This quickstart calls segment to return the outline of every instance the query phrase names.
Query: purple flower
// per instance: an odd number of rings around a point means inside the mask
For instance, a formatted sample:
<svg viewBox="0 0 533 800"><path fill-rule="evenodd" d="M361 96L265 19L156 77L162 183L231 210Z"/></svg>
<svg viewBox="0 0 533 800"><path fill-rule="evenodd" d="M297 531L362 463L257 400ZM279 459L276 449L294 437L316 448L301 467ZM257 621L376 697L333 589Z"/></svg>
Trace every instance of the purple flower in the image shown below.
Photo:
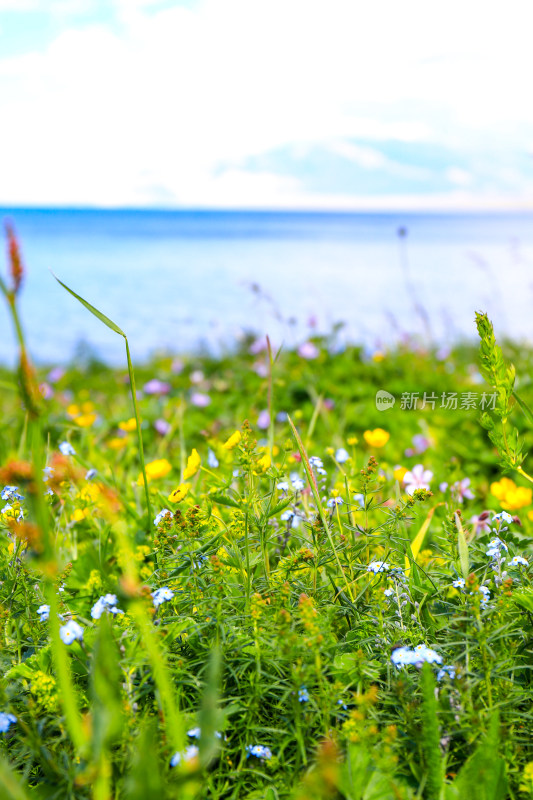
<svg viewBox="0 0 533 800"><path fill-rule="evenodd" d="M315 344L309 341L307 341L300 345L298 349L298 355L303 358L307 360L311 360L316 359L319 355L319 351Z"/></svg>
<svg viewBox="0 0 533 800"><path fill-rule="evenodd" d="M474 527L474 533L490 531L489 516L487 512L482 512L482 514L473 516L471 517L470 522Z"/></svg>
<svg viewBox="0 0 533 800"><path fill-rule="evenodd" d="M157 433L163 436L167 434L171 430L171 426L169 422L159 417L154 423L154 427Z"/></svg>
<svg viewBox="0 0 533 800"><path fill-rule="evenodd" d="M412 437L413 448L409 448L405 450L405 455L410 456L420 454L427 450L431 443L429 439L425 436L421 434L417 434Z"/></svg>
<svg viewBox="0 0 533 800"><path fill-rule="evenodd" d="M258 428L264 430L268 428L270 424L270 415L268 410L262 410L259 415L257 423Z"/></svg>
<svg viewBox="0 0 533 800"><path fill-rule="evenodd" d="M175 359L174 359L171 365L171 370L173 374L179 374L183 371L184 367L184 364L182 360L178 358L177 358Z"/></svg>
<svg viewBox="0 0 533 800"><path fill-rule="evenodd" d="M252 370L260 377L264 378L268 376L268 366L263 362L259 361L252 364Z"/></svg>
<svg viewBox="0 0 533 800"><path fill-rule="evenodd" d="M44 382L39 385L39 390L43 398L43 399L47 400L54 396L54 392L51 386L46 382Z"/></svg>
<svg viewBox="0 0 533 800"><path fill-rule="evenodd" d="M211 401L209 395L198 392L193 392L190 397L191 404L199 408L204 408L210 405Z"/></svg>
<svg viewBox="0 0 533 800"><path fill-rule="evenodd" d="M257 355L267 349L267 342L265 337L261 338L257 338L252 344L249 349L249 353L252 355Z"/></svg>
<svg viewBox="0 0 533 800"><path fill-rule="evenodd" d="M143 388L144 393L148 395L157 395L168 394L170 390L170 384L163 382L156 378L154 378L146 383Z"/></svg>
<svg viewBox="0 0 533 800"><path fill-rule="evenodd" d="M65 368L57 366L51 369L47 376L47 380L51 383L54 384L61 380L65 373Z"/></svg>
<svg viewBox="0 0 533 800"><path fill-rule="evenodd" d="M457 500L459 503L463 503L463 499L474 499L474 495L469 487L470 483L470 478L465 478L460 481L456 481L451 487L452 491L456 493Z"/></svg>
<svg viewBox="0 0 533 800"><path fill-rule="evenodd" d="M424 469L423 464L418 464L413 467L414 468L406 473L403 480L408 494L412 496L416 489L424 489L429 490L430 488L429 484L433 477L433 473L429 470Z"/></svg>

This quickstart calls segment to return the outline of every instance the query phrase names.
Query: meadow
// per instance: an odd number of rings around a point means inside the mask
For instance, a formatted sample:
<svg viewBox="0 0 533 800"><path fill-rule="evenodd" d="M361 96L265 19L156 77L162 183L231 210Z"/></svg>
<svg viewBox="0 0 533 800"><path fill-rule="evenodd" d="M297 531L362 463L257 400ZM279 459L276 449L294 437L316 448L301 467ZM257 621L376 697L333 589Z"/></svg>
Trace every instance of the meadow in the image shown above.
<svg viewBox="0 0 533 800"><path fill-rule="evenodd" d="M33 368L17 310L24 274L16 237L9 231L8 275L0 282L18 341L18 370L2 369L0 432L0 796L10 800L222 798L388 800L503 800L533 797L532 466L526 453L533 441L533 417L529 404L533 349L505 341L500 349L487 316L477 314L479 344L443 349L413 338L383 353L338 346L336 329L327 337L311 336L295 350L273 350L267 338L250 336L233 351L215 359L207 354L156 357L133 368L128 340L117 325L82 299L79 314L94 313L125 345L124 368L111 368L93 358L64 367Z"/></svg>

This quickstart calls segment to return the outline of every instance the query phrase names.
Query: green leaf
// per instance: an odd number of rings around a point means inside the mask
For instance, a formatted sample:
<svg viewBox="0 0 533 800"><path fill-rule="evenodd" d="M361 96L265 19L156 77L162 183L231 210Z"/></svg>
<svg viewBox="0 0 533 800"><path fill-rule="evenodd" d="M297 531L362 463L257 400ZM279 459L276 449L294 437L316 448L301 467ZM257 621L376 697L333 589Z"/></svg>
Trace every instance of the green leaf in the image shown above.
<svg viewBox="0 0 533 800"><path fill-rule="evenodd" d="M4 758L0 756L0 784L2 788L2 797L6 800L28 800L28 795L12 769Z"/></svg>
<svg viewBox="0 0 533 800"><path fill-rule="evenodd" d="M533 613L533 590L531 587L527 587L513 593L512 598L515 603L529 612Z"/></svg>
<svg viewBox="0 0 533 800"><path fill-rule="evenodd" d="M462 575L465 580L468 578L469 572L469 559L468 546L462 525L459 515L455 512L454 516L457 527L458 535L458 547L459 557Z"/></svg>
<svg viewBox="0 0 533 800"><path fill-rule="evenodd" d="M84 299L66 285L52 272L52 274L56 281L83 305L96 317L109 328L126 339L126 334L110 319Z"/></svg>
<svg viewBox="0 0 533 800"><path fill-rule="evenodd" d="M228 496L217 493L213 493L208 495L209 499L220 505L222 505L236 508L240 508L240 504Z"/></svg>

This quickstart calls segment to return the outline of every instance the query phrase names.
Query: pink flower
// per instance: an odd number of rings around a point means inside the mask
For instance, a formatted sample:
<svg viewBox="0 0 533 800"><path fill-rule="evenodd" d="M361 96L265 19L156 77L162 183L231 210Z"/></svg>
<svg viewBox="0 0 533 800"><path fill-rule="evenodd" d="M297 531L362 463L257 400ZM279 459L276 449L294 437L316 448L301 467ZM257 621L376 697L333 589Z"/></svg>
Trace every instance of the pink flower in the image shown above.
<svg viewBox="0 0 533 800"><path fill-rule="evenodd" d="M267 344L266 337L260 338L254 341L249 348L249 353L252 355L256 355L267 349Z"/></svg>
<svg viewBox="0 0 533 800"><path fill-rule="evenodd" d="M469 487L470 483L470 478L465 478L460 481L456 481L451 487L452 491L456 493L458 502L462 503L464 499L474 499L474 495Z"/></svg>
<svg viewBox="0 0 533 800"><path fill-rule="evenodd" d="M307 341L300 345L298 349L298 354L303 358L309 360L316 359L319 355L319 351L315 344L309 341Z"/></svg>
<svg viewBox="0 0 533 800"><path fill-rule="evenodd" d="M407 472L403 479L408 494L412 495L416 489L424 489L429 490L430 488L429 484L433 477L433 473L429 470L425 470L422 464L416 464L412 470Z"/></svg>
<svg viewBox="0 0 533 800"><path fill-rule="evenodd" d="M428 438L421 434L417 434L412 438L412 442L415 448L410 448L406 449L404 454L409 457L413 455L420 454L426 451L431 443Z"/></svg>
<svg viewBox="0 0 533 800"><path fill-rule="evenodd" d="M148 395L152 395L167 394L170 390L170 385L156 378L149 381L144 385L143 389L144 393Z"/></svg>
<svg viewBox="0 0 533 800"><path fill-rule="evenodd" d="M473 516L470 521L474 528L474 534L481 532L490 531L490 515L488 511L484 511L479 515Z"/></svg>
<svg viewBox="0 0 533 800"><path fill-rule="evenodd" d="M170 431L171 427L170 423L164 419L160 418L154 422L154 427L157 432L161 435L166 435Z"/></svg>
<svg viewBox="0 0 533 800"><path fill-rule="evenodd" d="M195 406L201 408L207 407L211 401L210 396L199 392L193 392L190 397L190 402Z"/></svg>

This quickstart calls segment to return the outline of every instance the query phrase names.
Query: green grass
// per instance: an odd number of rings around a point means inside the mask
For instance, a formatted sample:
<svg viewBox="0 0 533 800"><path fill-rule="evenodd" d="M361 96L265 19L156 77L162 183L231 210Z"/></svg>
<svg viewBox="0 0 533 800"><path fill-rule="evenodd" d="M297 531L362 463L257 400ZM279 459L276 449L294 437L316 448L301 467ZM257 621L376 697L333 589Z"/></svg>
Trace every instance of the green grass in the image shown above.
<svg viewBox="0 0 533 800"><path fill-rule="evenodd" d="M525 456L533 440L528 412L532 351L507 344L503 355L483 328L483 384L475 349L460 345L444 360L412 343L369 359L355 346L336 352L334 337L314 339L320 354L310 362L289 351L249 355L250 340L225 357L160 358L136 367L137 398L148 484L143 488L143 464L132 405L133 372L94 362L69 367L39 401L31 372L22 373L22 395L10 370L1 373L0 460L2 485L16 485L24 500L8 500L0 518L0 711L18 718L0 738L0 778L5 798L256 798L439 799L531 797L532 746L533 590L531 582L533 511ZM395 667L392 652L426 644L443 662ZM429 487L409 495L399 469L419 465L433 472ZM498 390L498 406L480 423L480 408L461 408L461 398L493 393ZM403 409L402 394L436 395L435 408ZM91 608L105 594L114 594L120 612L91 617ZM72 618L83 627L83 640L64 645L59 630ZM393 409L379 411L374 400L379 389L397 396ZM504 563L485 553L495 535L505 542ZM155 378L168 384L167 394L146 394L141 388ZM391 437L379 447L364 433L382 427ZM171 768L171 757L195 744L194 757ZM510 524L492 519L502 508L501 497L516 519ZM151 592L167 587L173 596L154 608ZM475 498L459 498L457 485L467 477ZM487 509L491 530L483 530L470 521ZM422 434L427 440L424 452L405 455ZM442 397L458 392L458 408L443 408ZM193 405L194 391L210 396L207 408ZM268 748L263 759L247 752L254 744ZM50 604L50 620L40 621L37 608ZM504 467L521 492L501 482ZM76 455L61 455L59 445L68 440ZM202 459L187 471L187 462L194 448ZM183 483L182 499L174 504L168 496ZM39 477L44 464L54 470L44 483ZM224 444L238 430L242 436L232 448ZM509 564L515 555L529 560L527 566ZM383 571L368 569L371 562L387 562ZM153 517L166 507L172 511L154 524ZM293 490L292 477L301 479L304 490ZM197 726L202 732L198 740L186 733ZM519 380L506 367L513 359ZM342 447L350 459L335 458ZM491 592L485 602L479 586ZM47 383L46 369L36 379Z"/></svg>

